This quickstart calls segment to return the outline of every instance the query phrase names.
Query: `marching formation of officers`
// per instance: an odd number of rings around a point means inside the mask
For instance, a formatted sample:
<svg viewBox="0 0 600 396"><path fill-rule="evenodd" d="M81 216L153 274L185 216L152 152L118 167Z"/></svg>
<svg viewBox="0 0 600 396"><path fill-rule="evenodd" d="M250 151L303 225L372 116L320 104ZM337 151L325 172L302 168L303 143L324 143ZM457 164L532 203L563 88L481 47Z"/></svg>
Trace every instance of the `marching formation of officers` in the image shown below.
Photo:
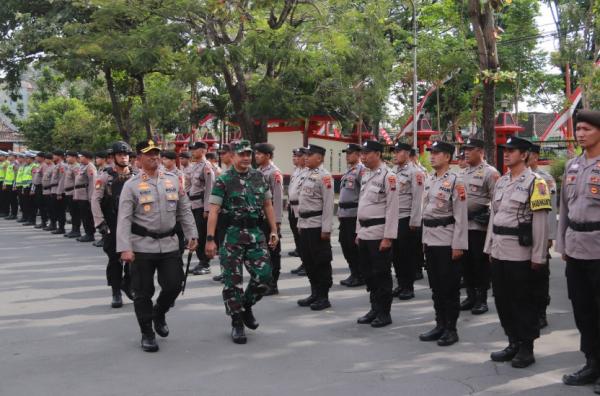
<svg viewBox="0 0 600 396"><path fill-rule="evenodd" d="M288 185L287 213L297 249L289 254L300 257L301 266L291 272L308 277L310 294L296 303L317 312L331 307L329 291L333 284L331 239L334 215L339 218L339 242L351 274L339 283L348 287L366 286L369 297L368 311L356 321L375 328L391 325L392 298L414 299L414 283L426 268L432 295L436 326L418 337L445 347L459 342L457 324L461 310L477 315L488 312L488 290L491 285L498 316L509 342L505 349L491 353L491 359L521 369L534 363L534 340L540 336L540 329L547 326L546 309L549 304L549 251L553 243L567 264L567 284L586 362L583 368L562 378L566 385L592 384L600 375L600 167L600 112L581 110L577 116L577 140L585 152L567 163L558 200L556 181L538 166L540 147L523 138L510 137L502 147L508 172L502 176L484 160L484 142L471 138L461 147L459 172L450 169L455 145L438 140L429 147L432 172L426 173L408 144L395 143L392 169L383 160L384 146L375 141L348 145L345 151L348 169L341 179L336 214L333 176L322 166L327 149L313 144L293 150L294 171ZM244 139L222 146L217 154L208 152L205 142L196 142L179 155L180 168L176 167L177 154L161 150L152 140L139 143L134 153L127 143L117 141L107 153L60 151L49 153L0 153L0 212L6 220L15 220L20 207L23 216L16 221L83 242L92 242L97 230L108 258L107 280L113 294L112 307L122 307L121 291L133 300L145 351L158 351L155 334L165 338L170 333L165 318L185 283L183 250L195 251L200 263L191 272L197 275L210 274L209 260L219 254L222 272L213 279L222 282L225 308L232 321L232 340L243 345L247 340L244 328L256 329L258 325L251 308L264 296L279 294L278 281L281 270L281 225L284 208L284 177L273 162L275 147L265 142L253 147ZM155 271L162 290L153 304ZM244 291L242 279L244 266L251 278ZM70 212L71 232L65 232L66 211ZM467 289L466 298L460 302L461 279ZM251 168L253 156L258 168ZM557 203L561 205L557 222Z"/></svg>

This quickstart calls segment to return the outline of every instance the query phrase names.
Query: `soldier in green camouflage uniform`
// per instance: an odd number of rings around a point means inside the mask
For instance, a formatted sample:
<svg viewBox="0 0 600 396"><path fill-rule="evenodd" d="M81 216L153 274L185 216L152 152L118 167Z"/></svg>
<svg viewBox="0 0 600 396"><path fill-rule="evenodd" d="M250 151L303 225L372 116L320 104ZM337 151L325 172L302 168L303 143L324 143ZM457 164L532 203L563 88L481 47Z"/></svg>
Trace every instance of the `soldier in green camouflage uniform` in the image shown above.
<svg viewBox="0 0 600 396"><path fill-rule="evenodd" d="M254 330L259 326L252 312L252 307L268 289L272 276L265 234L260 229L259 218L264 214L270 226L271 232L268 243L271 246L277 246L278 239L271 193L260 171L251 168L252 148L248 141L243 140L232 144L234 154L234 166L218 178L209 199L210 207L207 230L206 254L209 259L216 255L216 246L214 238L218 215L221 208L228 214L226 232L224 242L219 250L219 254L224 286L222 292L227 314L232 317L232 338L235 343L242 344L246 342L244 326ZM251 277L245 293L243 289L242 265L245 265Z"/></svg>

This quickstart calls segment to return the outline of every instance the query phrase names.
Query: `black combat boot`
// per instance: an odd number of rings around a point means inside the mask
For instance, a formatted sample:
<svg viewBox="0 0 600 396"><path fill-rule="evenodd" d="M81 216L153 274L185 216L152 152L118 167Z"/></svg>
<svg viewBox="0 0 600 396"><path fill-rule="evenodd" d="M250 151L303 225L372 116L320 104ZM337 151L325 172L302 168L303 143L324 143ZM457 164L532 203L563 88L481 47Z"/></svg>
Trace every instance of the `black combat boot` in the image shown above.
<svg viewBox="0 0 600 396"><path fill-rule="evenodd" d="M254 316L252 311L252 307L250 305L246 305L244 308L244 312L242 314L242 319L245 326L252 330L256 330L259 326L259 324Z"/></svg>
<svg viewBox="0 0 600 396"><path fill-rule="evenodd" d="M304 266L305 265L301 265L296 273L297 276L301 276L302 277L307 276L306 269Z"/></svg>
<svg viewBox="0 0 600 396"><path fill-rule="evenodd" d="M467 288L467 295L466 299L461 302L460 305L460 310L463 311L471 310L474 307L475 303L476 294L475 289L471 288Z"/></svg>
<svg viewBox="0 0 600 396"><path fill-rule="evenodd" d="M397 296L400 300L409 300L414 298L415 297L414 290L413 286L411 284L410 286L404 285L399 292Z"/></svg>
<svg viewBox="0 0 600 396"><path fill-rule="evenodd" d="M47 224L45 223L41 223L36 225L33 227L36 229L43 229L47 227Z"/></svg>
<svg viewBox="0 0 600 396"><path fill-rule="evenodd" d="M268 290L262 295L267 296L278 295L279 293L277 282L278 281L274 281L269 284L269 286Z"/></svg>
<svg viewBox="0 0 600 396"><path fill-rule="evenodd" d="M94 236L90 234L86 234L78 238L75 239L79 242L94 242L95 240Z"/></svg>
<svg viewBox="0 0 600 396"><path fill-rule="evenodd" d="M529 366L534 363L535 363L535 359L533 350L534 344L533 339L528 341L522 341L520 344L519 350L515 357L513 358L511 363L512 367L517 368L525 368Z"/></svg>
<svg viewBox="0 0 600 396"><path fill-rule="evenodd" d="M22 217L18 219L17 222L18 223L23 223L27 222L26 218Z"/></svg>
<svg viewBox="0 0 600 396"><path fill-rule="evenodd" d="M300 256L297 250L293 250L288 253L289 256L294 257L298 257ZM292 272L294 275L293 269Z"/></svg>
<svg viewBox="0 0 600 396"><path fill-rule="evenodd" d="M123 305L121 293L120 289L118 288L113 287L112 298L111 307L114 308L121 308Z"/></svg>
<svg viewBox="0 0 600 396"><path fill-rule="evenodd" d="M291 274L297 275L300 270L304 271L304 267L302 263L300 266L295 269L291 270Z"/></svg>
<svg viewBox="0 0 600 396"><path fill-rule="evenodd" d="M487 289L475 289L475 303L472 309L471 308L471 313L475 315L480 315L488 312L487 297Z"/></svg>
<svg viewBox="0 0 600 396"><path fill-rule="evenodd" d="M156 343L156 339L154 334L142 334L141 345L142 349L146 352L155 352L159 350L158 344Z"/></svg>
<svg viewBox="0 0 600 396"><path fill-rule="evenodd" d="M48 226L43 228L44 231L52 231L56 230L56 223L54 222L50 222Z"/></svg>
<svg viewBox="0 0 600 396"><path fill-rule="evenodd" d="M60 235L65 234L65 230L64 227L60 227L55 230L51 232L51 234L58 235Z"/></svg>
<svg viewBox="0 0 600 396"><path fill-rule="evenodd" d="M420 340L426 342L433 341L437 341L441 337L444 332L445 327L443 318L440 314L436 313L436 325L434 328L427 332L420 334L419 337Z"/></svg>
<svg viewBox="0 0 600 396"><path fill-rule="evenodd" d="M376 312L373 308L361 317L357 319L357 323L360 324L370 324L376 319L377 315L377 310Z"/></svg>
<svg viewBox="0 0 600 396"><path fill-rule="evenodd" d="M156 305L154 305L153 310L153 318L152 316L155 331L158 335L164 338L169 335L169 329L166 322L165 313Z"/></svg>
<svg viewBox="0 0 600 396"><path fill-rule="evenodd" d="M211 279L216 282L221 282L222 284L223 280L223 276L221 273L220 275L216 275Z"/></svg>
<svg viewBox="0 0 600 396"><path fill-rule="evenodd" d="M246 344L247 340L245 333L243 320L240 314L232 314L232 326L231 337L233 342L237 344Z"/></svg>
<svg viewBox="0 0 600 396"><path fill-rule="evenodd" d="M595 395L596 394L600 394L600 379L599 379L595 382L593 390L594 390Z"/></svg>
<svg viewBox="0 0 600 396"><path fill-rule="evenodd" d="M459 341L459 339L456 328L456 320L448 320L445 327L444 331L440 337L437 341L438 346L449 346L454 344Z"/></svg>
<svg viewBox="0 0 600 396"><path fill-rule="evenodd" d="M317 293L317 298L314 302L310 304L310 309L314 311L320 311L331 307L331 304L328 298L328 288Z"/></svg>
<svg viewBox="0 0 600 396"><path fill-rule="evenodd" d="M349 287L349 285L354 281L354 277L351 273L347 278L340 281L340 285L344 286Z"/></svg>
<svg viewBox="0 0 600 396"><path fill-rule="evenodd" d="M598 360L593 357L586 357L586 364L582 368L571 374L567 374L563 376L562 380L564 384L572 386L579 386L593 383L595 381L600 377L600 365Z"/></svg>
<svg viewBox="0 0 600 396"><path fill-rule="evenodd" d="M504 349L499 351L493 352L490 355L491 360L497 362L502 362L511 361L515 357L519 350L519 343L509 337L509 345Z"/></svg>
<svg viewBox="0 0 600 396"><path fill-rule="evenodd" d="M378 311L376 318L370 323L371 327L375 328L379 328L387 326L393 323L392 322L391 316L389 311L380 311L379 313Z"/></svg>
<svg viewBox="0 0 600 396"><path fill-rule="evenodd" d="M297 304L302 307L308 307L314 302L317 300L317 295L316 288L311 286L311 294L307 297L303 299L297 300Z"/></svg>

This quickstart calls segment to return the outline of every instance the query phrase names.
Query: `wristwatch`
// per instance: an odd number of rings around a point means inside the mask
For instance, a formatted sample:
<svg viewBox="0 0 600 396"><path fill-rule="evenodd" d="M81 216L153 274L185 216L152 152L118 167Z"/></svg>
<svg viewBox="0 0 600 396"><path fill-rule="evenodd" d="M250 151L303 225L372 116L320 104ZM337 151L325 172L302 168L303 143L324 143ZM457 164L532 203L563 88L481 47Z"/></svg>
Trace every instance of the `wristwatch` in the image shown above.
<svg viewBox="0 0 600 396"><path fill-rule="evenodd" d="M207 235L206 237L206 241L209 242L214 241L214 236L212 235Z"/></svg>

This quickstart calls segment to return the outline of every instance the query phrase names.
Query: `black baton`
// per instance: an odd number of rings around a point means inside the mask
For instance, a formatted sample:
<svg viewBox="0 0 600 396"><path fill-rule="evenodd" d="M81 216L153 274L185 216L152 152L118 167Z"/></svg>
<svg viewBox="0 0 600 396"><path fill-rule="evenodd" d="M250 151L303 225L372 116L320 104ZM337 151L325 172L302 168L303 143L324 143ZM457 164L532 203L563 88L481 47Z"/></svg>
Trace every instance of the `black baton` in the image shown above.
<svg viewBox="0 0 600 396"><path fill-rule="evenodd" d="M193 252L192 250L189 250L187 261L186 269L184 278L182 286L181 294L183 295L185 290L186 285L189 272L189 270L192 258Z"/></svg>

